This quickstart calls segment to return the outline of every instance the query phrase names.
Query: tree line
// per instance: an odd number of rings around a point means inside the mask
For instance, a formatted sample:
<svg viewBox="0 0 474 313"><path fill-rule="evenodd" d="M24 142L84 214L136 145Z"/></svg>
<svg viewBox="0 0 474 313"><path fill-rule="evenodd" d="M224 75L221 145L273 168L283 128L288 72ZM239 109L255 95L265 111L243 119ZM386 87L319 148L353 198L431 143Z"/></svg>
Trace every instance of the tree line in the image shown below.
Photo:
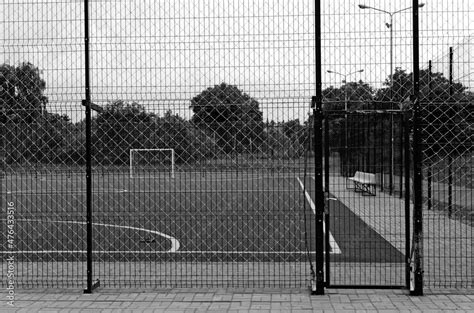
<svg viewBox="0 0 474 313"><path fill-rule="evenodd" d="M108 103L92 120L92 154L98 164L129 164L129 149L148 148L174 148L178 163L190 163L200 160L207 160L231 154L250 154L255 156L281 158L300 158L311 144L312 115L305 122L297 119L284 122L264 121L259 102L233 85L222 83L204 90L190 100L191 119L187 120L169 110L162 117L139 103L119 100ZM0 121L2 129L2 150L0 156L4 164L41 163L71 163L83 164L85 160L85 121L72 122L69 116L47 111L48 98L44 94L47 87L39 69L31 63L26 62L16 66L0 64ZM462 110L472 110L473 94L458 82L451 84L442 73L431 73L421 70L421 92L424 104L423 121L425 134L434 140L426 151L434 153L446 148L444 143L462 141L472 134L473 121L463 120ZM341 111L347 106L348 110L388 110L408 106L412 87L411 73L397 68L392 77L388 77L382 88L376 89L364 82L345 82L339 87L331 86L323 90L324 111ZM342 147L345 134L344 114L330 116L329 138L333 147ZM348 138L351 142L356 134L351 132ZM388 127L383 123L376 127Z"/></svg>

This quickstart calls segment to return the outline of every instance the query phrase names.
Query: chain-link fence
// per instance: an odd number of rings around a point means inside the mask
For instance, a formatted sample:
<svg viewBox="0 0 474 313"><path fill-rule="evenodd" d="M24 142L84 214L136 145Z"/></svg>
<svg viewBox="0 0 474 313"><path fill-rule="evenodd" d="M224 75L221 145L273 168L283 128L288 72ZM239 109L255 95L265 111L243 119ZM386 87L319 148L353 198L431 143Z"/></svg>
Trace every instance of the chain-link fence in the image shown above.
<svg viewBox="0 0 474 313"><path fill-rule="evenodd" d="M471 35L455 46L448 47L432 60L425 64L421 78L423 101L421 108L423 140L423 173L425 186L423 194L426 219L425 244L425 266L428 285L444 287L472 286L473 251L472 244L474 218L473 193L473 101L472 52L474 48L474 41Z"/></svg>
<svg viewBox="0 0 474 313"><path fill-rule="evenodd" d="M86 217L82 209L85 204L85 139L84 111L80 104L84 94L83 69L84 62L82 4L78 2L69 3L62 1L3 1L0 5L1 16L0 89L0 150L2 215L0 228L2 267L4 275L2 286L14 287L83 288L85 284L86 265L83 252L86 248Z"/></svg>
<svg viewBox="0 0 474 313"><path fill-rule="evenodd" d="M0 228L3 272L13 271L16 287L91 288L91 280L99 279L104 287L304 287L315 277L316 233L316 212L325 204L316 200L320 165L315 157L318 139L327 149L324 159L326 202L334 201L335 220L326 220L326 270L330 259L339 263L333 285L406 285L411 231L410 199L421 192L424 200L424 264L427 286L472 287L472 43L473 7L469 0L420 2L416 1L291 1L255 0L221 1L43 0L6 1L0 3L3 48L0 52L1 201L6 210ZM405 129L421 127L423 190L412 189L414 172L406 145L417 142ZM315 113L309 105L316 94L324 105L326 138L315 138ZM376 177L361 194L349 189L358 171ZM413 4L420 13L420 46L414 45ZM419 126L411 120L414 104L419 105ZM415 80L415 60L421 62L420 80ZM418 98L413 97L416 85L421 89ZM419 61L413 54L420 47Z"/></svg>
<svg viewBox="0 0 474 313"><path fill-rule="evenodd" d="M100 286L179 287L211 286L220 287L306 287L311 276L308 260L315 249L309 246L308 232L314 216L304 197L306 167L310 164L308 115L314 82L314 19L309 2L282 3L271 1L207 1L190 4L186 1L51 1L2 2L5 50L2 54L2 174L2 201L15 204L12 246L2 240L2 253L15 256L16 287L85 287L86 279L100 279ZM2 239L10 227L2 222ZM87 107L92 108L90 118L84 113Z"/></svg>

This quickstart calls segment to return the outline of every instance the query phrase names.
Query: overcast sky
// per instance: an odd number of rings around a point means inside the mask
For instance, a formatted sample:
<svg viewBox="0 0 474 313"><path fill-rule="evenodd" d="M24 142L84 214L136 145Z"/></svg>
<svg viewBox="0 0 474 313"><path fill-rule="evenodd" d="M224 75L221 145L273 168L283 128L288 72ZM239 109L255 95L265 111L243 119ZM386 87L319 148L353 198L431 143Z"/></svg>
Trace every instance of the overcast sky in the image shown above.
<svg viewBox="0 0 474 313"><path fill-rule="evenodd" d="M223 82L235 85L259 101L264 112L264 119L284 120L307 117L309 100L315 92L314 17L314 1L300 0L124 0L106 1L92 0L90 4L91 63L92 95L93 101L100 104L119 99L139 102L151 110L162 115L168 108L185 117L190 118L189 102L191 98L207 88ZM84 98L84 77L83 2L75 0L2 0L0 5L2 46L0 62L15 65L26 60L39 67L47 84L50 110L67 107L67 111L62 111L77 120L83 117L80 100ZM391 12L411 7L412 0L322 0L323 87L341 85L342 76L326 73L327 70L348 73L362 69L363 73L349 75L348 80L363 80L379 88L390 73L390 33L385 23L389 22L389 15L370 9L360 10L359 3ZM425 68L429 59L437 60L435 70L446 71L448 46L460 47L455 51L455 76L468 87L473 88L474 0L426 0L424 7L420 8L421 64ZM394 66L412 71L411 9L394 15Z"/></svg>

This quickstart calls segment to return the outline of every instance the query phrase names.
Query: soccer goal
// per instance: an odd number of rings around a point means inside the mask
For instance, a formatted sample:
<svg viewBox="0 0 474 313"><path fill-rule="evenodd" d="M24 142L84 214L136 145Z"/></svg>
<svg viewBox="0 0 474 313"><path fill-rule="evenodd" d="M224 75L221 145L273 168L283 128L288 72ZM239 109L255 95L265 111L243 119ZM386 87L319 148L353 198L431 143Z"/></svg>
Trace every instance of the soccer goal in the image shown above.
<svg viewBox="0 0 474 313"><path fill-rule="evenodd" d="M165 148L163 149L130 149L130 178L153 178L168 177L175 178L175 149Z"/></svg>

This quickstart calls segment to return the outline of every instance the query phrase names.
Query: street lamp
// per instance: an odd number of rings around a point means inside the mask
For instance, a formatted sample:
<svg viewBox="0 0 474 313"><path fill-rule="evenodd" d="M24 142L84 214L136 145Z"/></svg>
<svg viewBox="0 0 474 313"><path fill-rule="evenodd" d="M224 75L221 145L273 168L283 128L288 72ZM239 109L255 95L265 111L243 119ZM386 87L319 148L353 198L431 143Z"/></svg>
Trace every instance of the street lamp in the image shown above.
<svg viewBox="0 0 474 313"><path fill-rule="evenodd" d="M344 135L344 162L346 162L348 148L347 121L348 99L347 90L347 86L344 89L344 120L345 124L344 129L345 134ZM345 77L344 78L343 82L347 85L347 77L350 75L363 72L364 70L365 69L360 69L360 70L344 74L335 71L329 70L327 70L327 73L330 73L339 75L343 77ZM346 177L347 175L345 165L343 168L343 176Z"/></svg>
<svg viewBox="0 0 474 313"><path fill-rule="evenodd" d="M359 9L370 9L384 13L390 15L390 22L385 24L390 30L390 107L393 111L393 89L394 85L393 76L393 16L398 13L411 9L413 7L409 7L392 12L369 6L363 4L359 4ZM391 131L390 158L390 164L389 185L390 193L392 193L393 187L394 160L394 140L393 117L393 113L390 116ZM420 8L426 5L425 3L421 3L417 6Z"/></svg>

